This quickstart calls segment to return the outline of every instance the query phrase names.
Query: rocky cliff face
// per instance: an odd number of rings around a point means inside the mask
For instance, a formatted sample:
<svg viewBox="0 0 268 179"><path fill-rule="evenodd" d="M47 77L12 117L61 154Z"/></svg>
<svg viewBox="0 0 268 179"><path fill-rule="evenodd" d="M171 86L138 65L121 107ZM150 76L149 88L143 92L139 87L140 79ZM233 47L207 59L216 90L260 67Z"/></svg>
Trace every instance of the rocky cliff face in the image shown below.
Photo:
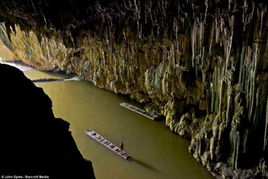
<svg viewBox="0 0 268 179"><path fill-rule="evenodd" d="M2 178L15 177L21 177L25 178L26 174L28 177L59 178L95 179L92 166L90 161L86 161L81 155L69 130L69 123L61 119L54 117L52 110L52 105L51 101L41 88L37 88L30 80L26 78L22 72L15 68L7 65L0 64L0 82L1 86L0 91L1 106L0 121L0 141L1 145L0 156L0 172Z"/></svg>
<svg viewBox="0 0 268 179"><path fill-rule="evenodd" d="M127 95L144 104L150 109L162 114L166 117L166 124L173 131L184 137L191 139L189 150L197 160L201 162L216 176L267 176L268 108L268 40L268 28L267 4L263 1L244 0L216 1L199 1L185 0L180 2L171 0L150 0L144 2L140 0L120 1L93 1L89 2L72 0L54 3L50 0L42 1L4 1L0 2L1 7L0 16L5 23L1 25L0 36L3 42L21 59L26 63L42 70L64 70L76 73L83 79L93 82L96 86ZM253 170L241 170L250 168Z"/></svg>

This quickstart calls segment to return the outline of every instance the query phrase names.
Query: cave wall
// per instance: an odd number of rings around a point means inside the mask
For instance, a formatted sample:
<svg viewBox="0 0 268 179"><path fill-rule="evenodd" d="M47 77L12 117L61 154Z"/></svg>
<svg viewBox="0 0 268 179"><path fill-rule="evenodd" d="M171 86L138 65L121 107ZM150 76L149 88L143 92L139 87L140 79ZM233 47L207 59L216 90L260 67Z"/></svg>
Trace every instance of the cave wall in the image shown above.
<svg viewBox="0 0 268 179"><path fill-rule="evenodd" d="M0 27L0 37L4 44L9 48L25 63L42 70L63 70L69 73L76 73L84 80L93 82L96 86L127 95L144 104L151 110L164 115L166 119L166 125L173 131L184 137L191 139L189 150L195 158L208 168L215 175L234 175L233 171L249 175L267 175L268 111L268 27L267 4L263 1L244 0L216 1L193 1L151 0L144 2L140 0L116 1L59 1L55 4L51 0L41 1L4 1L0 1L0 20L4 22ZM241 172L241 168L254 168L252 171Z"/></svg>
<svg viewBox="0 0 268 179"><path fill-rule="evenodd" d="M63 178L68 179L72 178L81 179L95 179L95 177L91 161L85 159L79 151L72 135L69 130L70 124L63 119L55 117L52 110L52 102L48 96L44 93L43 89L35 86L32 81L27 78L20 69L4 64L0 64L0 102L1 106L0 121L0 142L1 146L0 155L0 170L1 178L47 178L58 179Z"/></svg>

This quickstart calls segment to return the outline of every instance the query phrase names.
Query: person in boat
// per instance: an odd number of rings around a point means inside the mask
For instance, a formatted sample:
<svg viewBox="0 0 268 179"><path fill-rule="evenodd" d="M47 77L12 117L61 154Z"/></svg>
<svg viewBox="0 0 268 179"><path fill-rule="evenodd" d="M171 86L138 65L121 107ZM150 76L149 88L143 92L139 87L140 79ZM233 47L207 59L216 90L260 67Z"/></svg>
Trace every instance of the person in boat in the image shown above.
<svg viewBox="0 0 268 179"><path fill-rule="evenodd" d="M120 149L123 150L124 149L124 145L123 140L120 144Z"/></svg>

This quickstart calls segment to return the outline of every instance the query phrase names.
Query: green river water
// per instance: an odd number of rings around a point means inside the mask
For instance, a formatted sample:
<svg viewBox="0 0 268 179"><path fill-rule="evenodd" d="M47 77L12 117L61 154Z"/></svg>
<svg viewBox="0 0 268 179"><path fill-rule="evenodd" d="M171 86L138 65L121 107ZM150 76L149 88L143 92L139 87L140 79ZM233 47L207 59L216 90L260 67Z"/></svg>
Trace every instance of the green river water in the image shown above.
<svg viewBox="0 0 268 179"><path fill-rule="evenodd" d="M78 147L84 158L92 160L95 173L97 179L192 179L207 179L212 178L208 171L191 156L188 152L189 141L186 140L169 131L163 122L156 122L149 119L122 107L118 104L121 102L135 103L126 98L96 87L91 83L80 81L61 81L55 82L36 83L36 85L43 88L53 102L53 110L56 117L62 118L70 123L70 129ZM94 130L118 146L122 140L124 143L126 152L133 157L132 161L125 160L105 148L87 136L84 132L89 129ZM28 78L32 79L47 78L65 78L64 75L45 73L34 70L30 70L24 72Z"/></svg>

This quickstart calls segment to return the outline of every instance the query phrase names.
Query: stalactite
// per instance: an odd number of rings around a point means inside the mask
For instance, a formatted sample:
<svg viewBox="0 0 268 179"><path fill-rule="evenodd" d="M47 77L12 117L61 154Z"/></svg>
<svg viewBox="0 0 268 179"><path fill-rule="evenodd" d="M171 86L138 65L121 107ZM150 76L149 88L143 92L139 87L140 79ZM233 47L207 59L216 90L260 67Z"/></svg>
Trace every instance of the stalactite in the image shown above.
<svg viewBox="0 0 268 179"><path fill-rule="evenodd" d="M267 97L266 108L266 115L265 120L266 118L265 122L265 126L264 139L263 151L266 152L268 147L267 148L268 140L268 99Z"/></svg>
<svg viewBox="0 0 268 179"><path fill-rule="evenodd" d="M84 80L90 81L99 87L108 89L117 93L126 94L138 101L144 103L153 103L157 108L157 112L163 114L166 118L166 125L173 131L185 137L192 138L189 151L213 173L218 176L225 173L223 168L232 167L238 174L240 167L251 167L259 162L262 170L254 168L254 176L259 170L265 175L266 161L261 161L261 157L267 152L267 107L267 48L267 5L261 1L243 0L215 1L178 1L166 0L148 1L134 0L105 3L97 1L84 6L85 12L81 11L81 17L74 15L70 21L60 15L52 17L46 10L47 5L35 2L33 9L32 4L19 4L12 0L8 3L0 2L3 8L0 15L9 22L9 17L2 13L6 11L14 18L18 20L16 25L2 24L0 28L0 38L23 62L43 70L65 70L69 73L77 73ZM73 0L70 11L75 8ZM253 135L259 136L255 142Z"/></svg>

